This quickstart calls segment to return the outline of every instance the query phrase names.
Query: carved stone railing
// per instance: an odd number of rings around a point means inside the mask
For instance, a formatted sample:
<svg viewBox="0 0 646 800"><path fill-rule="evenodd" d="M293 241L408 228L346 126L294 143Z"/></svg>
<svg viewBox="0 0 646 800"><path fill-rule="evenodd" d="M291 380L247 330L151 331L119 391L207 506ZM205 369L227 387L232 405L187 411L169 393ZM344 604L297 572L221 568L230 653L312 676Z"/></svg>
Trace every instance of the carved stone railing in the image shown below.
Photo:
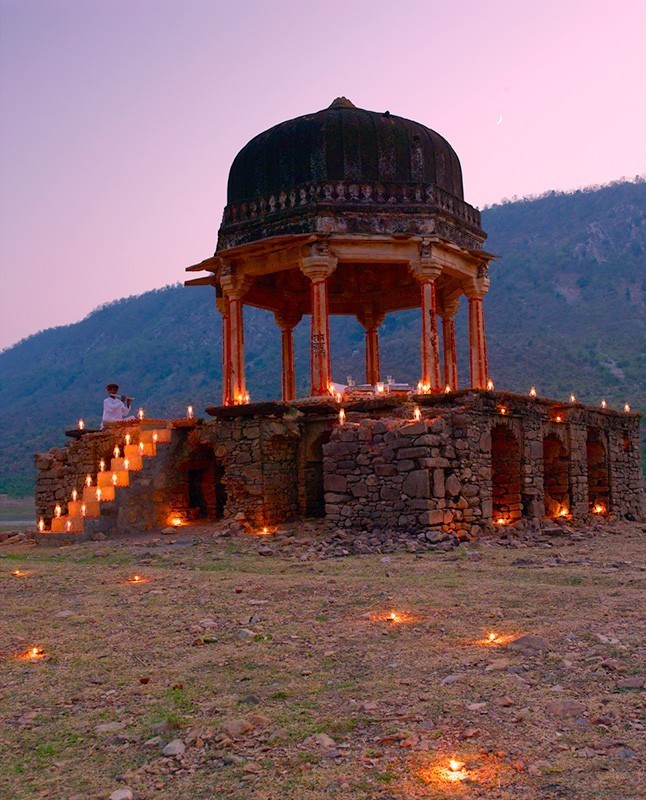
<svg viewBox="0 0 646 800"><path fill-rule="evenodd" d="M279 193L257 197L252 200L225 206L222 227L232 226L283 214L294 210L305 209L308 205L365 207L394 206L427 206L429 211L434 210L443 211L475 228L481 228L481 215L477 209L434 184L404 183L372 183L345 181L329 181L320 183L307 183Z"/></svg>

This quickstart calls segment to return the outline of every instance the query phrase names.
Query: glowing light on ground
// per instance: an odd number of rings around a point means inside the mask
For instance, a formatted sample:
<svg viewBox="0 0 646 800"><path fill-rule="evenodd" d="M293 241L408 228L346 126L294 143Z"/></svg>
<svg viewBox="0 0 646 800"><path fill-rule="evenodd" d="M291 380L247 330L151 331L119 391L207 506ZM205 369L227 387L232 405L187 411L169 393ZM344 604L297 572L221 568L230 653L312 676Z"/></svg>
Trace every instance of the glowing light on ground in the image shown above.
<svg viewBox="0 0 646 800"><path fill-rule="evenodd" d="M345 411L342 407L339 411L339 422L342 426L345 423L346 419L346 415Z"/></svg>
<svg viewBox="0 0 646 800"><path fill-rule="evenodd" d="M28 576L31 572L23 570L17 569L11 572L11 575L15 577L24 577Z"/></svg>
<svg viewBox="0 0 646 800"><path fill-rule="evenodd" d="M39 660L45 657L45 652L44 648L38 646L34 646L17 656L19 659L33 661Z"/></svg>
<svg viewBox="0 0 646 800"><path fill-rule="evenodd" d="M418 406L415 406L413 413L413 418L416 422L421 420L421 411Z"/></svg>
<svg viewBox="0 0 646 800"><path fill-rule="evenodd" d="M130 584L137 585L147 583L152 579L138 574L135 574L126 579L125 582Z"/></svg>
<svg viewBox="0 0 646 800"><path fill-rule="evenodd" d="M602 504L598 502L593 505L593 506L591 510L593 514L601 515L606 513L606 507Z"/></svg>
<svg viewBox="0 0 646 800"><path fill-rule="evenodd" d="M388 611L374 612L369 615L370 622L386 622L394 625L414 622L419 621L419 617L407 611L402 611L390 610Z"/></svg>
<svg viewBox="0 0 646 800"><path fill-rule="evenodd" d="M486 387L488 391L493 391L494 389L494 383L490 378L489 380L488 378Z"/></svg>
<svg viewBox="0 0 646 800"><path fill-rule="evenodd" d="M535 397L537 396L537 392L535 387L532 386L530 389L529 394L531 397Z"/></svg>
<svg viewBox="0 0 646 800"><path fill-rule="evenodd" d="M85 426L84 420L83 419L79 419L78 422L78 429L80 430L84 430Z"/></svg>
<svg viewBox="0 0 646 800"><path fill-rule="evenodd" d="M631 411L631 408L629 404L627 402L624 406L624 410L627 414L628 413Z"/></svg>

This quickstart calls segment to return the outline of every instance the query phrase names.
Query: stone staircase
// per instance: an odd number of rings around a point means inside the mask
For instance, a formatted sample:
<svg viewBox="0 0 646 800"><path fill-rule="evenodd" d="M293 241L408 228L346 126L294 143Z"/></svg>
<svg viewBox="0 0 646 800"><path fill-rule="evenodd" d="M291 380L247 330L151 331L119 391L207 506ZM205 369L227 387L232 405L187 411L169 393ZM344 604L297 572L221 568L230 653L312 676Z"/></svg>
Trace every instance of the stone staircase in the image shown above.
<svg viewBox="0 0 646 800"><path fill-rule="evenodd" d="M132 434L125 434L123 444L115 446L109 467L102 458L95 476L88 474L81 492L75 489L68 503L68 513L63 516L60 504L55 507L50 530L46 530L42 519L37 530L44 541L55 539L60 542L81 541L104 529L115 529L119 503L149 471L147 462L154 461L158 453L158 447L170 444L172 430L168 428L155 427L150 429L140 429L137 442L132 442Z"/></svg>

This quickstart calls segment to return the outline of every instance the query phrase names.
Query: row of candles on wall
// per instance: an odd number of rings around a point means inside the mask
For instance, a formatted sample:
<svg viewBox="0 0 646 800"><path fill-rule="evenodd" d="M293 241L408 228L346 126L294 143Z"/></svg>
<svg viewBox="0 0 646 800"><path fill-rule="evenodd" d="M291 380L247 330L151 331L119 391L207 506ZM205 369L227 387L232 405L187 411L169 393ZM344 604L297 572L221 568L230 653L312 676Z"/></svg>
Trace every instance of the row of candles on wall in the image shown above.
<svg viewBox="0 0 646 800"><path fill-rule="evenodd" d="M186 419L194 419L194 410L192 405L187 405ZM139 408L137 415L138 420L141 421L145 418L145 413L143 408ZM81 431L85 429L85 422L82 418L78 420L77 428ZM247 398L246 402L248 402L248 394Z"/></svg>

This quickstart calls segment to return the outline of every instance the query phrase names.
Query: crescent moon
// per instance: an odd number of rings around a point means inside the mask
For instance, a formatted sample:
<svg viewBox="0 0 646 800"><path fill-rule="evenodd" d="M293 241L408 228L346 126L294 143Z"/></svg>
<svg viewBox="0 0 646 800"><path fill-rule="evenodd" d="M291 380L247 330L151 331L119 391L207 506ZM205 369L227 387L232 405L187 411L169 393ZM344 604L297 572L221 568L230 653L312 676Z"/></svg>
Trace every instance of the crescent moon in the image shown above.
<svg viewBox="0 0 646 800"><path fill-rule="evenodd" d="M501 124L503 120L503 116L501 115L499 115L498 120L497 118L496 124L499 125Z"/></svg>

